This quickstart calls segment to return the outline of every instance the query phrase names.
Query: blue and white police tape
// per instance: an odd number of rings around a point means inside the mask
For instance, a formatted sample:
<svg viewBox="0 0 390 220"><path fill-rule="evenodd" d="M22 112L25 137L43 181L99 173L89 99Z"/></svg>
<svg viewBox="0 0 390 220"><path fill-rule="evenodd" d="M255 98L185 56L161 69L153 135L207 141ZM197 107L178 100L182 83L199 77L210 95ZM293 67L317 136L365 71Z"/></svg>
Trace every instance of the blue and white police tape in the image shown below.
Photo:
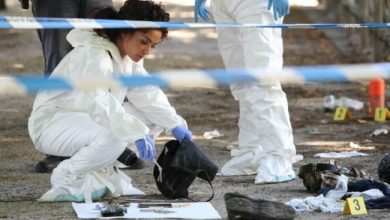
<svg viewBox="0 0 390 220"><path fill-rule="evenodd" d="M112 89L128 87L126 88L133 88L141 86L152 85L168 88L176 89L198 87L210 87L227 86L235 82L253 82L268 83L278 81L284 84L302 84L308 82L335 82L368 80L380 77L386 79L390 79L390 63L379 63L375 64L337 65L321 66L287 67L278 73L262 69L250 70L234 70L230 71L220 70L179 70L158 72L145 76L127 76L123 75L115 78L96 78L83 80L78 78L74 79L69 79L53 77L46 79L42 76L0 76L0 95L19 95L36 92L40 89L51 90L73 90L90 91L99 88Z"/></svg>
<svg viewBox="0 0 390 220"><path fill-rule="evenodd" d="M254 23L250 24L232 23L219 23L215 24L207 23L196 23L174 22L162 22L140 21L120 20L98 19L61 18L30 17L4 16L0 16L0 29L67 29L80 28L89 29L120 28L124 29L145 28L168 28L173 29L196 28L212 28L231 27L262 28L300 29L347 29L354 28L358 29L365 28L390 28L390 23L375 23L341 24L258 24Z"/></svg>

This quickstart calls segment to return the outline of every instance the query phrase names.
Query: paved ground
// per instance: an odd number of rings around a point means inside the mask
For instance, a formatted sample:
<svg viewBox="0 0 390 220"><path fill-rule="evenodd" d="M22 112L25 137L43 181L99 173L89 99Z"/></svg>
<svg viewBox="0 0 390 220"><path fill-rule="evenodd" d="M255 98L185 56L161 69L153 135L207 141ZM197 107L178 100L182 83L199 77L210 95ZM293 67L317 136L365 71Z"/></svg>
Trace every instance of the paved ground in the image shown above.
<svg viewBox="0 0 390 220"><path fill-rule="evenodd" d="M351 150L348 142L354 142L364 147L375 146L376 150L362 150L371 155L367 157L337 160L340 165L367 169L375 178L378 162L389 149L390 136L369 137L370 133L377 128L390 128L389 122L378 124L367 118L366 106L363 110L352 112L352 120L340 123L332 122L332 113L324 113L322 106L323 97L327 95L346 96L367 102L367 83L309 84L302 86L284 85L288 99L297 150L305 159L294 166L295 171L302 165L309 162L325 162L326 160L313 158L314 154L319 152ZM34 165L44 157L36 151L29 138L26 126L34 95L23 97L0 97L0 218L7 219L75 219L76 217L70 203L39 203L35 200L50 188L49 174L38 174L34 172ZM237 134L238 106L227 89L196 88L182 91L167 91L168 97L177 110L188 122L194 134L194 138L203 151L221 167L229 158L228 144L237 146ZM224 68L218 53L215 30L211 29L171 31L169 40L157 48L154 54L150 56L146 63L147 70L202 68ZM289 30L284 32L285 46L285 65L302 65L368 62L367 58L358 51L347 49L340 51L323 31L313 30ZM34 30L0 30L0 72L8 74L41 72L43 65L39 42ZM300 179L280 184L254 185L254 176L241 176L239 177L217 177L213 184L216 191L212 204L222 216L226 217L223 195L227 192L238 192L248 194L254 197L282 201L310 196L306 191ZM132 178L135 186L147 193L146 197L123 197L116 201L127 201L141 199L162 199L151 175L153 166L149 165L141 171L125 171ZM369 210L369 216L353 217L344 217L340 214L312 213L300 214L297 219L329 219L333 218L358 219L384 219L390 214L389 210ZM305 23L314 22L306 15L314 13L328 19L324 11L312 8L294 8L291 15L286 19L286 23ZM191 21L192 8L184 4L173 4L176 0L169 0L167 8L175 20ZM191 189L192 196L204 196L209 192L206 184L198 180ZM224 136L217 139L209 140L203 139L202 133L217 128ZM30 12L23 12L13 4L7 12L0 11L0 15L28 15ZM159 150L169 137L162 137L157 142Z"/></svg>

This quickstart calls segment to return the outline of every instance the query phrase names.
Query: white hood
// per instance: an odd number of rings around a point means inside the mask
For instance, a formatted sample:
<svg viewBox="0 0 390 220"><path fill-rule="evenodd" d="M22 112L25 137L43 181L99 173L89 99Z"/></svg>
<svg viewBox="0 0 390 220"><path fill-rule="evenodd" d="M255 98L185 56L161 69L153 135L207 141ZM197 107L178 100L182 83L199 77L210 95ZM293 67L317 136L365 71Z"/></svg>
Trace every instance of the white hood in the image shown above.
<svg viewBox="0 0 390 220"><path fill-rule="evenodd" d="M111 55L116 62L122 62L122 59L118 50L115 44L108 40L100 36L95 32L93 30L83 29L72 29L74 30L70 31L66 38L71 45L75 48L81 46L87 46L101 49L109 51Z"/></svg>

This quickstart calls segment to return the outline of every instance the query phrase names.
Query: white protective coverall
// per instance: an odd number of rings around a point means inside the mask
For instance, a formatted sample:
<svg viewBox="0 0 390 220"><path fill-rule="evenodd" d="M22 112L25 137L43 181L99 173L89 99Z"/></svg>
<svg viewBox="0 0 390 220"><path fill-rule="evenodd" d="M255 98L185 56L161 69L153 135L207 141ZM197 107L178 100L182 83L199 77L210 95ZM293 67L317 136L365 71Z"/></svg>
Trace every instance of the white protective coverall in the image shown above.
<svg viewBox="0 0 390 220"><path fill-rule="evenodd" d="M293 135L289 117L287 100L279 82L262 84L254 83L236 83L231 85L231 91L234 97L239 103L240 110L239 127L239 149L233 149L231 153L233 158L224 165L221 170L221 175L250 175L257 174L255 183L279 182L295 179L295 174L291 166L296 160L296 152L293 140ZM281 33L281 29L229 28L218 28L218 40L220 52L227 69L243 69L264 68L270 73L281 71L283 63L283 45ZM267 0L211 0L211 10L216 23L258 23L267 24L282 23L281 19L275 22L272 12L267 9Z"/></svg>
<svg viewBox="0 0 390 220"><path fill-rule="evenodd" d="M144 138L149 131L149 126L153 126L170 134L172 129L178 125L186 126L186 122L177 114L165 95L158 87L150 86L133 89L101 89L89 92L73 91L42 91L37 94L28 125L30 135L35 146L38 150L46 154L61 156L71 156L71 158L62 162L54 169L51 177L52 189L41 197L40 201L51 201L59 199L58 195L69 194L84 197L86 201L91 201L99 192L103 193L106 188L114 196L141 192L131 187L131 179L118 170L113 168L119 155L123 152L127 145ZM118 73L131 75L139 74L143 75L147 74L142 61L135 63L128 57L122 58L116 46L111 42L99 36L91 30L74 29L68 34L67 39L74 48L59 64L51 76L64 76L74 82L80 80L112 77ZM123 104L126 96L129 101Z"/></svg>

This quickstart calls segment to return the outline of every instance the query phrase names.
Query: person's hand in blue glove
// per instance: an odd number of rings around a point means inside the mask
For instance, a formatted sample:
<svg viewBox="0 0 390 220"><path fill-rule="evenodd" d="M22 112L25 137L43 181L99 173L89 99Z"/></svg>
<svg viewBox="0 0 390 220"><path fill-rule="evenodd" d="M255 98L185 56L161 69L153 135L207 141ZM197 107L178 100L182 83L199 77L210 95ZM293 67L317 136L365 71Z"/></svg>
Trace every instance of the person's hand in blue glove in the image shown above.
<svg viewBox="0 0 390 220"><path fill-rule="evenodd" d="M192 132L185 127L180 125L178 126L177 126L172 130L172 134L181 144L184 139L185 138L189 138L187 139L192 140Z"/></svg>
<svg viewBox="0 0 390 220"><path fill-rule="evenodd" d="M273 12L275 20L279 20L278 19L283 17L289 14L290 12L289 0L268 0L268 10L270 10L272 6L273 10Z"/></svg>
<svg viewBox="0 0 390 220"><path fill-rule="evenodd" d="M149 135L146 135L144 139L140 139L135 142L136 147L139 153L139 156L144 159L151 161L153 161L155 157L155 146L153 142L153 141Z"/></svg>
<svg viewBox="0 0 390 220"><path fill-rule="evenodd" d="M194 19L197 24L199 17L199 16L203 18L206 21L210 20L209 19L209 13L207 9L205 3L206 5L207 0L195 0L194 13Z"/></svg>

